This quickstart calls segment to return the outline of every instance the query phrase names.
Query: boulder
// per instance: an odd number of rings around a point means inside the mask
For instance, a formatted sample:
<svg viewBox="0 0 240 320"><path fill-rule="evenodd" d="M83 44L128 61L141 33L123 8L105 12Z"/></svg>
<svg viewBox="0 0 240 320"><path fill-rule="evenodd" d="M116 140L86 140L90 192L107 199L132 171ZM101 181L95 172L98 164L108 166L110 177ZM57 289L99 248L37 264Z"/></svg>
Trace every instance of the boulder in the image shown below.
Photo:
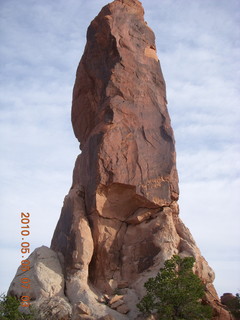
<svg viewBox="0 0 240 320"><path fill-rule="evenodd" d="M35 310L37 310L37 319L41 319L62 320L73 320L72 317L72 307L66 297L55 296L54 297L46 298L42 298L32 302L32 305Z"/></svg>
<svg viewBox="0 0 240 320"><path fill-rule="evenodd" d="M109 305L111 305L118 301L123 299L123 295L114 295L109 302Z"/></svg>
<svg viewBox="0 0 240 320"><path fill-rule="evenodd" d="M9 288L8 293L10 295L14 295L19 298L22 296L29 296L33 300L55 297L55 296L64 297L64 286L65 282L62 267L57 253L45 246L35 249L33 253L28 257L29 265L30 269L25 271L25 266L28 266L23 262L19 267L15 276ZM29 287L24 285L21 280L22 278L29 279Z"/></svg>
<svg viewBox="0 0 240 320"><path fill-rule="evenodd" d="M112 304L111 303L111 308L116 310L118 307L124 304L124 301L120 299L120 300L117 301Z"/></svg>
<svg viewBox="0 0 240 320"><path fill-rule="evenodd" d="M117 307L117 311L123 314L127 314L128 313L130 309L129 308L126 304L121 304L121 305Z"/></svg>
<svg viewBox="0 0 240 320"><path fill-rule="evenodd" d="M74 306L75 312L76 314L80 314L83 315L81 314L89 315L91 314L91 310L90 309L87 305L82 302L80 302Z"/></svg>

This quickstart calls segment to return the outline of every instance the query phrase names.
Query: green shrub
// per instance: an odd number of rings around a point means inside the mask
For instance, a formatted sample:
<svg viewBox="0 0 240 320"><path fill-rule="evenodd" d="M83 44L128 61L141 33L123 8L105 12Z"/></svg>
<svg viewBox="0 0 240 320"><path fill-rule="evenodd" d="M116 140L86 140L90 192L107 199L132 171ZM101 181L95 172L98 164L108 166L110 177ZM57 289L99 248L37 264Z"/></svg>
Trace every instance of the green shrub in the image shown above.
<svg viewBox="0 0 240 320"><path fill-rule="evenodd" d="M196 274L194 274L192 270L195 260L193 257L179 258L181 257L175 255L171 259L166 261L163 268L160 271L155 278L150 278L144 285L148 293L145 295L137 306L142 313L147 314L157 314L160 320L190 320L211 319L212 315L212 310L210 306L201 304L205 293L203 284Z"/></svg>
<svg viewBox="0 0 240 320"><path fill-rule="evenodd" d="M20 302L16 297L8 296L4 294L3 293L0 297L0 320L24 320L35 319L34 314L34 313L30 308L30 313L28 314L23 313L19 311Z"/></svg>

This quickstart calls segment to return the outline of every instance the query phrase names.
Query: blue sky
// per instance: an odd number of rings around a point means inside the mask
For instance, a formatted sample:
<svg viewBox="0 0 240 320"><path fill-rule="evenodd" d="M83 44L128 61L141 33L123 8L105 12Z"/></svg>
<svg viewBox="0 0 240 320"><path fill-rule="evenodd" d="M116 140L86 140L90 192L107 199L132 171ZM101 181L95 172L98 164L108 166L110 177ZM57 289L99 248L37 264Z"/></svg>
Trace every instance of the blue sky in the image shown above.
<svg viewBox="0 0 240 320"><path fill-rule="evenodd" d="M168 105L176 140L177 162L180 180L180 207L182 220L190 229L203 254L216 273L215 287L220 295L224 292L240 292L240 220L239 216L240 172L240 141L239 134L240 112L240 76L240 43L239 26L240 4L238 0L142 0L146 20L155 33L158 53L167 86ZM20 247L20 215L22 211L31 213L31 235L29 239L32 249L42 245L50 245L51 238L59 216L63 200L70 187L74 161L80 149L72 131L70 117L72 88L74 83L76 69L84 48L86 29L90 22L97 14L106 1L58 0L0 0L1 75L0 110L0 212L1 216L0 237L1 262L0 267L0 292L6 292L21 260Z"/></svg>

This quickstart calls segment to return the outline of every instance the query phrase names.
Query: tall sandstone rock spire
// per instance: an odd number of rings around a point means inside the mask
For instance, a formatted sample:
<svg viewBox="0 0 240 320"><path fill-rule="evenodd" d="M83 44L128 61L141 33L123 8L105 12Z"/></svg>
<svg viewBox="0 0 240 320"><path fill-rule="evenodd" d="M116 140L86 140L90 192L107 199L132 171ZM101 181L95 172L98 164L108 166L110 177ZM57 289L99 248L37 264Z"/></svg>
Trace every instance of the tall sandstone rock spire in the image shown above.
<svg viewBox="0 0 240 320"><path fill-rule="evenodd" d="M72 121L74 132L80 143L81 153L76 160L71 189L65 199L60 218L53 236L50 252L61 264L62 272L57 289L55 284L35 295L34 299L44 301L43 296L48 291L47 297L65 299L64 303L73 308L72 319L83 319L80 313L89 314L89 318L97 319L108 314L117 319L138 319L136 304L144 293L143 285L149 277L155 276L166 260L177 254L181 256L192 256L196 258L195 271L206 285L206 301L214 307L216 319L230 319L229 314L221 306L213 286L214 274L197 247L189 231L180 220L177 200L179 195L174 137L167 108L165 83L156 51L155 36L144 20L144 11L139 0L116 0L103 8L99 14L91 23L88 29L86 47L78 68L73 92ZM8 292L18 294L14 280ZM119 296L113 296L118 290ZM50 266L51 271L57 269Z"/></svg>
<svg viewBox="0 0 240 320"><path fill-rule="evenodd" d="M131 283L137 279L139 275L154 265L155 257L160 256L162 262L166 257L157 239L163 238L160 229L159 212L172 212L177 216L178 182L175 160L174 138L166 105L166 95L165 84L156 52L154 35L143 19L143 9L139 1L116 1L105 7L91 24L88 30L86 48L78 68L73 94L72 117L73 129L79 141L82 152L77 160L74 173L72 190L80 190L74 197L84 196L82 213L89 225L89 238L93 238L93 250L89 268L89 278L99 289L111 293L112 287L123 281ZM52 247L55 251L60 251L65 256L70 254L67 264L68 270L79 269L76 265L81 265L82 256L77 235L81 232L74 224L74 208L69 210L70 200L65 203L61 217L53 238ZM70 230L64 222L72 218L69 225L75 228ZM65 238L71 239L70 243L66 243ZM71 254L76 250L76 256Z"/></svg>

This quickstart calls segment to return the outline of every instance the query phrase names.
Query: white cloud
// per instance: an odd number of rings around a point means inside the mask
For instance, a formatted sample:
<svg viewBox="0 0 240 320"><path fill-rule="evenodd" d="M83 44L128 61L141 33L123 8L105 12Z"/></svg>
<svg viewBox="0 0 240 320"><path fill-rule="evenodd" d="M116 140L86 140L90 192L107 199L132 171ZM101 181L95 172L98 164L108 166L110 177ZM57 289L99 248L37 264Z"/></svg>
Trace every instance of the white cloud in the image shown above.
<svg viewBox="0 0 240 320"><path fill-rule="evenodd" d="M173 0L153 1L142 0L149 26L155 31L159 56L166 81L170 113L177 143L178 161L181 193L180 202L182 219L191 230L201 250L216 272L216 286L220 295L225 291L237 292L238 270L240 266L238 232L240 228L238 215L239 201L239 120L240 116L239 69L239 2L235 0ZM0 272L5 280L1 285L0 291L6 291L19 263L18 251L19 243L19 214L22 210L31 212L32 220L32 248L45 244L49 244L60 213L63 199L71 184L71 177L75 158L79 151L78 144L73 134L70 121L71 94L77 66L85 45L86 29L90 22L106 2L105 0L94 1L72 0L67 1L29 0L22 2L15 0L1 1L1 86L2 90L1 101L0 151L2 156L0 162L1 174L1 245L6 262L0 266Z"/></svg>
<svg viewBox="0 0 240 320"><path fill-rule="evenodd" d="M237 179L232 178L226 179L226 177L215 180L210 176L201 181L199 179L202 171L205 176L205 172L200 166L194 165L189 167L190 175L196 168L200 175L196 178L197 173L193 176L192 181L189 178L187 182L180 183L180 189L181 193L180 200L181 216L184 222L190 229L196 242L205 258L206 258L210 266L214 269L216 276L215 285L220 295L227 291L235 293L239 291L239 271L240 263L239 236L240 220L238 210L240 203L239 197L240 183L240 177Z"/></svg>
<svg viewBox="0 0 240 320"><path fill-rule="evenodd" d="M237 259L239 260L233 260L233 256L230 256L226 258L228 259L222 260L211 260L211 265L214 270L218 270L218 272L216 276L214 284L216 288L220 295L226 291L226 288L229 288L229 291L235 294L240 292L240 283L239 266L240 258ZM231 277L229 276L231 273Z"/></svg>

